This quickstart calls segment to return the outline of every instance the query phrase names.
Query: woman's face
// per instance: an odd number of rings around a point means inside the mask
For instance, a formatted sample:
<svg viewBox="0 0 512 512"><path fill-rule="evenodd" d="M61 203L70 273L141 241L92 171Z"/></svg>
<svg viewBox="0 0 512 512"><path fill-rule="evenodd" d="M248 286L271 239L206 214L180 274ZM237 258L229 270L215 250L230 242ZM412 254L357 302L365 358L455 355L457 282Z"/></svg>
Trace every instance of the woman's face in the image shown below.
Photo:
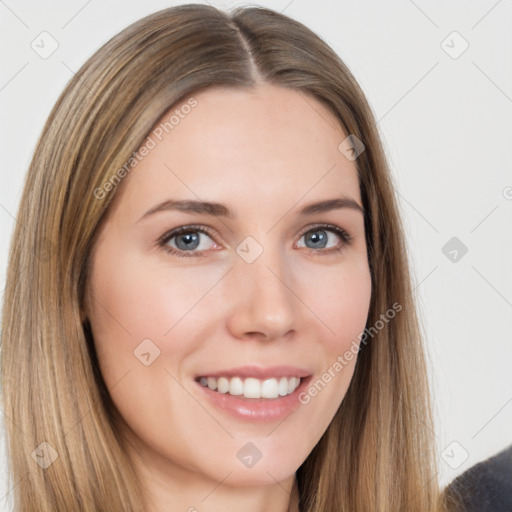
<svg viewBox="0 0 512 512"><path fill-rule="evenodd" d="M344 397L353 374L357 356L346 357L347 350L354 355L368 315L371 288L361 200L355 162L338 148L347 136L329 110L309 95L265 84L249 91L214 87L193 95L197 103L191 108L175 107L161 119L164 123L177 108L180 113L172 123L152 134L154 145L122 182L100 231L92 256L87 312L91 325L102 375L124 423L121 427L147 469L163 476L207 478L238 486L274 483L292 477L327 428Z"/></svg>

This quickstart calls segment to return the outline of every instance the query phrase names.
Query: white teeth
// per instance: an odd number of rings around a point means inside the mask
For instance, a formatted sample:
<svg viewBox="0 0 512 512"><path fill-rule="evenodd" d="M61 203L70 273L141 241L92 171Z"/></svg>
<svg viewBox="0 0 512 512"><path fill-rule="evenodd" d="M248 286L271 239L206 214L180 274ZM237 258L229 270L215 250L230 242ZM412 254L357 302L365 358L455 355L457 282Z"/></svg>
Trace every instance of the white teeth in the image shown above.
<svg viewBox="0 0 512 512"><path fill-rule="evenodd" d="M217 388L218 392L222 393L226 393L229 391L230 385L229 380L226 378L220 377L217 381Z"/></svg>
<svg viewBox="0 0 512 512"><path fill-rule="evenodd" d="M293 393L300 383L300 378L296 377L291 377L271 378L263 380L252 378L241 379L240 377L229 378L225 377L216 378L212 377L201 377L199 382L202 386L207 387L212 390L237 396L242 395L247 398L262 398L273 399Z"/></svg>
<svg viewBox="0 0 512 512"><path fill-rule="evenodd" d="M300 382L300 379L295 377L293 377L288 380L288 394L289 394L295 390L298 386Z"/></svg>
<svg viewBox="0 0 512 512"><path fill-rule="evenodd" d="M279 382L278 388L278 392L280 396L286 396L288 393L288 379L287 381L286 377L282 377Z"/></svg>
<svg viewBox="0 0 512 512"><path fill-rule="evenodd" d="M261 396L264 398L276 398L279 396L278 387L278 383L276 379L272 378L266 380L262 382L261 387Z"/></svg>
<svg viewBox="0 0 512 512"><path fill-rule="evenodd" d="M243 393L246 398L261 398L261 384L259 380L254 378L247 378L244 382L244 388L243 386L244 391Z"/></svg>
<svg viewBox="0 0 512 512"><path fill-rule="evenodd" d="M232 378L229 384L228 394L235 395L235 396L242 395L244 392L244 387L243 382L240 378L236 377Z"/></svg>

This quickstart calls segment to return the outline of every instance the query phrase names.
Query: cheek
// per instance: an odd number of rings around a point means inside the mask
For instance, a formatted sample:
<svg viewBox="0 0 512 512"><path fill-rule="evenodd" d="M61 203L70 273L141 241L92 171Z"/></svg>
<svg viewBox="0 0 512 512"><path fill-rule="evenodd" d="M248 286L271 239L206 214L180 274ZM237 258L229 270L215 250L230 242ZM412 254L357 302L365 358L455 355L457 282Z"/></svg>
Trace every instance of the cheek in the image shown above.
<svg viewBox="0 0 512 512"><path fill-rule="evenodd" d="M95 346L102 375L114 404L129 427L157 451L166 449L174 460L187 464L188 454L193 453L197 439L193 429L187 429L183 416L201 421L203 413L182 385L181 365L196 348L193 335L198 326L193 320L194 304L214 285L214 277L203 279L183 269L174 269L164 272L134 256L113 257L115 249L104 246L104 254L110 256L102 261L98 258L98 265L93 267L90 278L90 288L93 299L90 318ZM214 443L219 432L203 433L210 443ZM148 365L144 364L145 354L149 354L146 360L152 361ZM169 414L169 411L180 411L180 415ZM175 433L170 438L169 432Z"/></svg>
<svg viewBox="0 0 512 512"><path fill-rule="evenodd" d="M177 303L166 299L172 292L173 288L157 281L151 274L150 266L126 254L121 256L113 244L105 244L94 262L90 276L90 286L91 312L90 319L98 357L107 385L114 383L133 366L136 361L134 351L145 339L158 340L171 326L172 317L168 313L169 304Z"/></svg>
<svg viewBox="0 0 512 512"><path fill-rule="evenodd" d="M326 317L326 322L336 334L336 338L339 340L339 349L346 350L348 344L355 339L359 340L358 336L364 329L367 319L369 310L371 295L371 280L369 274L363 273L359 274L355 273L343 273L336 282L337 286L332 288L325 298L325 305L324 309Z"/></svg>
<svg viewBox="0 0 512 512"><path fill-rule="evenodd" d="M361 335L365 330L371 299L372 287L370 270L364 258L347 259L345 265L316 267L308 279L301 279L301 296L311 312L308 316L316 318L315 322L317 336L320 332L318 348L315 356L321 360L321 374L312 382L301 398L303 405L318 412L322 419L314 427L318 436L322 434L341 403L350 384L356 364ZM306 269L302 269L303 276L307 275Z"/></svg>
<svg viewBox="0 0 512 512"><path fill-rule="evenodd" d="M354 257L339 265L333 266L317 267L310 273L309 278L301 278L302 293L308 306L319 321L322 330L325 334L322 338L325 350L332 357L349 348L354 340L360 341L358 337L364 330L368 315L372 291L371 277L368 265L365 259Z"/></svg>
<svg viewBox="0 0 512 512"><path fill-rule="evenodd" d="M201 270L192 265L157 263L148 262L149 258L134 252L121 253L118 249L121 243L104 244L93 265L90 277L90 285L92 309L90 319L98 358L106 384L112 386L131 369L140 367L141 361L136 358L149 352L151 358L158 354L154 366L166 364L175 368L179 367L179 363L197 348L194 344L198 332L215 312L215 305L208 296L222 278L226 268L211 268Z"/></svg>

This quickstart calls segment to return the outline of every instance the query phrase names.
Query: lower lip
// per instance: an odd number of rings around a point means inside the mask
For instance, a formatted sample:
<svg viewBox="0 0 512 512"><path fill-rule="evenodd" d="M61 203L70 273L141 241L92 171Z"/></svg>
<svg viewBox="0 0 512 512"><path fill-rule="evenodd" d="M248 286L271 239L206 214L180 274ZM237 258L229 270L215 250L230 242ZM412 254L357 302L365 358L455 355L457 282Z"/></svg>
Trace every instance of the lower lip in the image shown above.
<svg viewBox="0 0 512 512"><path fill-rule="evenodd" d="M285 418L296 410L301 404L298 399L298 395L306 388L312 376L309 377L301 379L301 383L291 394L273 399L259 398L260 399L246 398L242 395L236 396L211 390L197 382L197 384L204 395L213 405L236 419L254 422L269 422L281 420Z"/></svg>

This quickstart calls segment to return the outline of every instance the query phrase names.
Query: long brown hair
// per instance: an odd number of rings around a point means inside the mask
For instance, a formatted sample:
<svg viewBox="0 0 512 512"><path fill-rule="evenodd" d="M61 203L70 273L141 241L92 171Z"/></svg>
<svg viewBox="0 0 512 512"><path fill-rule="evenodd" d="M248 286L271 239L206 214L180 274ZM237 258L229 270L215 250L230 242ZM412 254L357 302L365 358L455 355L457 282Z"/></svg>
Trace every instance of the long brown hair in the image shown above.
<svg viewBox="0 0 512 512"><path fill-rule="evenodd" d="M103 187L128 162L166 111L195 92L211 86L250 88L261 81L292 89L322 102L336 115L344 131L358 138L366 147L356 161L365 216L365 228L373 290L367 326L372 328L395 302L402 310L362 344L352 381L343 402L328 429L297 472L302 512L413 512L433 512L441 509L423 341L413 297L404 236L391 178L373 114L361 90L348 68L324 41L300 23L264 7L239 8L227 13L207 5L191 4L164 9L134 23L106 43L76 73L59 98L44 127L29 168L10 249L4 305L1 355L2 393L15 512L143 512L143 489L113 427L116 413L100 374L88 325L83 316L89 258L101 222L116 189Z"/></svg>

